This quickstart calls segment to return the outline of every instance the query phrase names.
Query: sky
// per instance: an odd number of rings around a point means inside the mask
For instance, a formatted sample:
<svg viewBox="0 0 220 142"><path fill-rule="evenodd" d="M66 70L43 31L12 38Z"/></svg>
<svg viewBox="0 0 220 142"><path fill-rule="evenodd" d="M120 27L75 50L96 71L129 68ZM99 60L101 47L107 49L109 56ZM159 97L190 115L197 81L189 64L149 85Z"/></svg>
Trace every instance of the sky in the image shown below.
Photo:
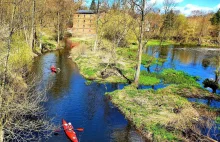
<svg viewBox="0 0 220 142"><path fill-rule="evenodd" d="M209 11L216 12L220 7L220 0L176 0L178 3L176 7L174 8L181 11L181 13L187 15L185 16L189 16L191 13L191 11L196 10L201 10L205 12L211 12ZM162 4L162 2L160 2L164 0L156 0L159 1L157 2Z"/></svg>
<svg viewBox="0 0 220 142"><path fill-rule="evenodd" d="M181 13L187 16L188 16L192 13L190 12L196 10L201 10L205 12L216 12L220 7L220 0L174 0L178 3L177 4L175 8L176 10L180 10ZM152 3L156 2L156 7L161 8L163 4L163 1L165 0L148 0ZM90 5L92 0L86 0L86 5L88 6ZM114 0L110 0L108 1L112 1Z"/></svg>

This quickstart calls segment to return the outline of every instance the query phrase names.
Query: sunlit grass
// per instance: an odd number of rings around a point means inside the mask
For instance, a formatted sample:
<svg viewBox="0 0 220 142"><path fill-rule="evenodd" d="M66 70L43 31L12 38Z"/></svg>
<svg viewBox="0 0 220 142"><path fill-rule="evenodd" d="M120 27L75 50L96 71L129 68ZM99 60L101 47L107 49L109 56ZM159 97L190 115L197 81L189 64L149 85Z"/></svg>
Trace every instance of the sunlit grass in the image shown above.
<svg viewBox="0 0 220 142"><path fill-rule="evenodd" d="M170 93L162 93L161 91L147 90L138 90L134 87L130 86L126 86L123 90L118 90L107 94L110 96L111 100L125 115L136 127L144 133L152 133L152 139L155 141L174 141L183 139L179 130L186 129L192 125L194 119L198 117L197 112L193 108L188 100L184 98L174 94ZM172 127L176 130L172 131L166 129L167 126ZM176 109L180 111L176 114L173 110Z"/></svg>
<svg viewBox="0 0 220 142"><path fill-rule="evenodd" d="M147 42L147 46L159 46L160 44L160 40L154 40L152 39ZM166 45L173 45L178 44L173 41L163 41L161 45L165 46Z"/></svg>

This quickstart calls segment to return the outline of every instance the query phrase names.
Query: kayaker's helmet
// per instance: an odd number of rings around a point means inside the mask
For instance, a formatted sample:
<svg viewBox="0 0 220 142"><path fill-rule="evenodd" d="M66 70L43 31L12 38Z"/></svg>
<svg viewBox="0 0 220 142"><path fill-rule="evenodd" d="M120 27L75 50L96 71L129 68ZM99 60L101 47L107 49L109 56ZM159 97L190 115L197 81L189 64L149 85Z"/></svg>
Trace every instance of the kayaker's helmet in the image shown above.
<svg viewBox="0 0 220 142"><path fill-rule="evenodd" d="M69 125L71 125L70 121L68 124Z"/></svg>

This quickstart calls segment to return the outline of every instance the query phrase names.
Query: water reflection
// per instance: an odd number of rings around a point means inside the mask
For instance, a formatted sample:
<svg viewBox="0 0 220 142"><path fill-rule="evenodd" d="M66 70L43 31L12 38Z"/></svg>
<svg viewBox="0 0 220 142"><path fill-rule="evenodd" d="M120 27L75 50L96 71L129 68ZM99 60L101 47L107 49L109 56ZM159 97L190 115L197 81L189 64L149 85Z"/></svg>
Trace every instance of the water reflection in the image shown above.
<svg viewBox="0 0 220 142"><path fill-rule="evenodd" d="M156 56L154 57L166 59L166 61L161 65L155 65L150 67L150 70L156 71L166 68L172 68L177 70L181 70L189 74L194 76L198 76L201 77L200 82L202 86L202 81L206 79L207 78L215 78L215 76L214 72L219 64L217 59L220 57L220 49L216 48L189 48L185 48L170 46L165 46L161 47L149 47L145 49L145 53L151 55Z"/></svg>

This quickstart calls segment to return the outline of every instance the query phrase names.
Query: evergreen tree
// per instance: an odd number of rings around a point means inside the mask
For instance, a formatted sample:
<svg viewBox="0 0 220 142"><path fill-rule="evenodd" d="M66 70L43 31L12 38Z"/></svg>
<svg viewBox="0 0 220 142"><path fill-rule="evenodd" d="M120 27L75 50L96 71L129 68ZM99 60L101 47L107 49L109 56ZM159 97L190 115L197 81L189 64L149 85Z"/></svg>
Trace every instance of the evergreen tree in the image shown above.
<svg viewBox="0 0 220 142"><path fill-rule="evenodd" d="M220 24L220 8L213 16L210 20L212 24L212 25L216 25Z"/></svg>
<svg viewBox="0 0 220 142"><path fill-rule="evenodd" d="M90 7L90 10L94 10L95 12L96 8L96 5L95 0L92 0Z"/></svg>
<svg viewBox="0 0 220 142"><path fill-rule="evenodd" d="M168 12L164 20L163 24L163 28L168 30L173 28L174 26L174 21L175 17L174 19L175 15L173 11L174 10L169 11L171 12Z"/></svg>

